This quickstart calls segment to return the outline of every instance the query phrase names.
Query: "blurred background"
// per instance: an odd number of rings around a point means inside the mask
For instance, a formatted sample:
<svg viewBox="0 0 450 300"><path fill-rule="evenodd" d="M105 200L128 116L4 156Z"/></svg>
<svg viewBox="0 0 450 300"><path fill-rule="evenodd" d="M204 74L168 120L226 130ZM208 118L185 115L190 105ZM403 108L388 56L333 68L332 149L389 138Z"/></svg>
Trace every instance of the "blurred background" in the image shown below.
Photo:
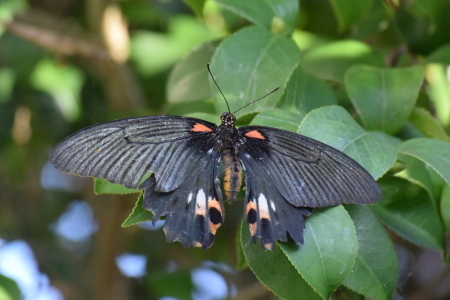
<svg viewBox="0 0 450 300"><path fill-rule="evenodd" d="M214 1L148 0L28 0L0 0L0 138L0 300L4 289L20 292L29 299L276 299L260 282L249 269L237 270L242 264L236 250L236 236L242 217L241 205L226 205L227 220L221 228L211 249L183 248L180 243L166 243L160 221L155 228L147 223L125 228L120 227L136 203L137 195L93 195L92 179L65 175L53 168L47 159L52 147L69 134L89 125L125 117L159 114L183 114L214 111L212 99L183 103L167 103L166 89L173 66L196 47L210 41L218 41L250 22L219 7ZM450 273L438 252L426 251L400 240L396 240L401 266L400 283L405 289L395 297L410 299L443 299L449 295ZM374 29L361 24L344 32L339 31L330 3L324 0L301 0L301 16L298 27L305 34L320 35L326 39L359 38L380 49L388 49L397 36L387 20ZM414 44L415 32L411 31L409 44L417 53L426 54L447 40L441 36L436 39L423 39ZM419 24L417 15L403 13L396 19L405 29ZM436 21L438 28L448 30L450 26L448 18ZM403 50L399 46L391 57L394 61ZM205 3L203 10L197 12L195 2ZM396 6L398 1L384 1ZM210 89L206 79L205 88Z"/></svg>

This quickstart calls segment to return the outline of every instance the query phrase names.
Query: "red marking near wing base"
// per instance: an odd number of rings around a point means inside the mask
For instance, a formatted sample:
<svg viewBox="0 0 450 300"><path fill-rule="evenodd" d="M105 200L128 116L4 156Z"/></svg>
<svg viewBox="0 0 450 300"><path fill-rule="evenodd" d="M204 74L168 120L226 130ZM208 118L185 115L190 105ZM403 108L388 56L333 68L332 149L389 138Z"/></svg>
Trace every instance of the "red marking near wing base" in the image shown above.
<svg viewBox="0 0 450 300"><path fill-rule="evenodd" d="M204 125L199 123L195 123L192 129L190 129L190 131L199 132L211 132L214 131L210 128Z"/></svg>
<svg viewBox="0 0 450 300"><path fill-rule="evenodd" d="M249 137L250 138L265 139L265 138L260 132L256 130L251 130L253 131L250 131L246 133L245 132L245 136Z"/></svg>

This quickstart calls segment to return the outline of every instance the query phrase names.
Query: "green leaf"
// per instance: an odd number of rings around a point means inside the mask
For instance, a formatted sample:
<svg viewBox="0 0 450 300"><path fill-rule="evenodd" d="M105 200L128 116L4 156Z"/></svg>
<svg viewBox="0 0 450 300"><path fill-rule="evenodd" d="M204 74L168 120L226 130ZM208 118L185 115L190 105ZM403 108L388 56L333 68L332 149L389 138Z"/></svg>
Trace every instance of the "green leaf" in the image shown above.
<svg viewBox="0 0 450 300"><path fill-rule="evenodd" d="M366 13L371 6L373 1L367 0L363 1L343 0L329 0L336 16L339 26L339 31L342 32L350 28L350 26L354 24L362 18Z"/></svg>
<svg viewBox="0 0 450 300"><path fill-rule="evenodd" d="M437 209L425 190L418 185L411 183L404 179L390 176L385 176L378 181L382 190L383 196L380 202L370 206L373 212L389 227L398 234L413 243L420 246L436 250L443 250L444 246L443 229Z"/></svg>
<svg viewBox="0 0 450 300"><path fill-rule="evenodd" d="M399 153L405 154L416 158L422 161L433 169L450 185L450 143L427 138L417 138L406 141L400 145L399 150L398 148Z"/></svg>
<svg viewBox="0 0 450 300"><path fill-rule="evenodd" d="M130 189L125 187L125 186L118 184L112 183L107 180L99 178L94 178L94 193L98 195L103 194L123 194L140 193L141 191L137 189Z"/></svg>
<svg viewBox="0 0 450 300"><path fill-rule="evenodd" d="M0 275L0 299L5 300L16 300L23 299L21 291L19 287L15 281L1 274Z"/></svg>
<svg viewBox="0 0 450 300"><path fill-rule="evenodd" d="M227 98L231 111L236 110L254 100L261 97L279 87L280 90L245 108L236 113L237 117L263 110L274 106L282 96L282 92L291 74L299 62L299 50L292 40L272 33L260 27L247 27L234 34L223 41L216 51L212 59L211 72ZM220 112L228 111L225 101L210 79L214 94L216 110Z"/></svg>
<svg viewBox="0 0 450 300"><path fill-rule="evenodd" d="M443 220L447 233L450 233L450 185L446 184L443 189L441 197L440 208Z"/></svg>
<svg viewBox="0 0 450 300"><path fill-rule="evenodd" d="M197 16L201 17L203 14L203 7L206 1L207 0L183 0L183 2L187 4L195 13Z"/></svg>
<svg viewBox="0 0 450 300"><path fill-rule="evenodd" d="M445 131L439 121L432 116L426 109L419 107L415 107L411 114L408 121L427 137L433 138L444 141L450 141L450 138Z"/></svg>
<svg viewBox="0 0 450 300"><path fill-rule="evenodd" d="M428 84L426 88L427 93L430 99L433 103L435 107L436 116L441 122L446 127L450 126L450 101L447 100L450 99L450 84L447 77L447 67L443 65L432 64L426 66L426 75Z"/></svg>
<svg viewBox="0 0 450 300"><path fill-rule="evenodd" d="M439 64L448 65L450 64L450 43L443 45L434 51L425 59L424 63L426 64L435 63Z"/></svg>
<svg viewBox="0 0 450 300"><path fill-rule="evenodd" d="M357 205L346 205L345 208L350 215L355 225L358 242L359 247L355 264L352 271L344 282L345 286L369 298L380 300L384 299L386 300L390 299L395 288L398 278L398 262L396 252L391 240L383 227L378 221L368 207Z"/></svg>
<svg viewBox="0 0 450 300"><path fill-rule="evenodd" d="M172 103L183 102L187 102L204 99L212 97L212 93L208 82L209 78L209 74L207 70L207 65L211 60L216 48L216 43L207 43L196 48L180 61L176 65L169 76L167 84L167 100Z"/></svg>
<svg viewBox="0 0 450 300"><path fill-rule="evenodd" d="M323 299L329 299L331 294L345 279L349 274L355 262L358 246L355 228L350 216L342 206L338 206L326 209L315 209L311 216L307 218L306 227L304 234L304 245L296 245L292 242L288 243L278 243L285 254L306 281L318 292Z"/></svg>
<svg viewBox="0 0 450 300"><path fill-rule="evenodd" d="M281 109L270 109L262 112L257 115L252 121L249 125L259 125L273 127L290 131L297 132L302 119L302 116L296 113Z"/></svg>
<svg viewBox="0 0 450 300"><path fill-rule="evenodd" d="M295 0L274 0L252 1L230 0L214 0L226 9L231 11L243 17L256 25L269 29L276 27L275 32L283 34L291 33L294 30L299 9L299 2ZM274 22L278 22L282 24L274 24Z"/></svg>
<svg viewBox="0 0 450 300"><path fill-rule="evenodd" d="M249 266L259 280L276 295L284 299L322 299L302 277L293 266L279 246L275 246L273 250L269 251L264 251L259 244L253 244L247 224L243 220L240 233L242 248Z"/></svg>
<svg viewBox="0 0 450 300"><path fill-rule="evenodd" d="M369 66L355 66L348 70L345 80L347 90L353 104L356 108L367 130L380 130L392 134L397 132L404 126L412 111L424 78L423 67L416 67L389 69L385 69Z"/></svg>
<svg viewBox="0 0 450 300"><path fill-rule="evenodd" d="M306 73L300 65L294 71L289 79L285 92L277 106L290 111L298 113L304 116L314 109L325 106L337 104L337 100L330 86L323 81Z"/></svg>
<svg viewBox="0 0 450 300"><path fill-rule="evenodd" d="M153 215L150 211L146 210L142 207L143 201L143 194L141 194L138 198L138 199L131 213L121 226L123 227L127 227L133 225L143 222L152 220L153 216Z"/></svg>
<svg viewBox="0 0 450 300"><path fill-rule="evenodd" d="M400 153L398 156L398 159L406 164L407 167L402 171L394 175L396 176L408 180L423 187L428 193L430 197L436 205L438 196L435 194L435 190L431 176L426 165L420 160L414 157Z"/></svg>
<svg viewBox="0 0 450 300"><path fill-rule="evenodd" d="M301 64L305 70L305 71L318 77L324 80L331 80L340 82L344 82L344 75L351 66L362 64L377 66L381 67L385 65L382 56L369 46L363 42L352 40L343 40L345 41L331 42L322 46L319 46L303 52Z"/></svg>
<svg viewBox="0 0 450 300"><path fill-rule="evenodd" d="M191 277L191 273L187 270L176 270L178 271L169 272L153 271L148 278L148 282L151 286L149 290L153 292L159 296L158 299L165 298L169 298L173 297L177 299L184 300L192 299L192 293L195 287L194 286Z"/></svg>
<svg viewBox="0 0 450 300"><path fill-rule="evenodd" d="M360 164L376 179L381 176L394 165L397 155L397 150L393 147L382 140L379 140L376 135L366 131L354 121L346 110L338 106L330 106L317 109L313 111L305 117L299 128L298 133L312 138L327 144L345 153L354 159Z"/></svg>

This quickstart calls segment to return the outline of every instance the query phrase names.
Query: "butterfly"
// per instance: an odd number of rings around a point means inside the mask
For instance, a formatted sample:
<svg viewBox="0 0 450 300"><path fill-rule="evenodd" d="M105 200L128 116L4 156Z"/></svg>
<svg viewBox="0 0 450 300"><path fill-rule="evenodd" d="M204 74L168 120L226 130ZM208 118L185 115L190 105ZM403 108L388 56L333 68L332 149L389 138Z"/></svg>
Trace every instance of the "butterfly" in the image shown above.
<svg viewBox="0 0 450 300"><path fill-rule="evenodd" d="M50 154L50 161L57 169L72 174L101 178L132 188L144 189L142 207L153 212L153 223L165 216L164 230L168 242L180 241L185 247L195 246L207 249L213 244L217 230L224 221L224 196L230 203L234 202L241 187L245 182L244 211L253 242L260 238L262 249L271 249L277 240L288 241L289 236L296 244L303 244L303 234L306 219L315 207L325 207L343 204L371 204L380 200L381 192L376 182L364 168L345 154L321 142L292 132L266 126L247 126L236 128L236 116L229 109L221 115L221 125L195 118L178 116L148 116L124 119L91 126L72 134L57 145ZM219 175L219 166L223 164L223 197ZM141 182L149 172L149 177Z"/></svg>

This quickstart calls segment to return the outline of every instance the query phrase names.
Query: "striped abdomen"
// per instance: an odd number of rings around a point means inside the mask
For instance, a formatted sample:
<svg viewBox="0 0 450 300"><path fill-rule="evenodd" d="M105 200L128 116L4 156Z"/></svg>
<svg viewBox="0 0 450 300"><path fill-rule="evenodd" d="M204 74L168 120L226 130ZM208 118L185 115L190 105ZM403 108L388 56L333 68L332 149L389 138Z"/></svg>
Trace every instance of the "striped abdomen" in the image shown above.
<svg viewBox="0 0 450 300"><path fill-rule="evenodd" d="M222 154L222 158L224 165L224 189L225 195L229 202L233 202L236 198L237 195L241 188L242 182L242 173L240 168L240 164L235 155L228 149L224 149L221 153Z"/></svg>

